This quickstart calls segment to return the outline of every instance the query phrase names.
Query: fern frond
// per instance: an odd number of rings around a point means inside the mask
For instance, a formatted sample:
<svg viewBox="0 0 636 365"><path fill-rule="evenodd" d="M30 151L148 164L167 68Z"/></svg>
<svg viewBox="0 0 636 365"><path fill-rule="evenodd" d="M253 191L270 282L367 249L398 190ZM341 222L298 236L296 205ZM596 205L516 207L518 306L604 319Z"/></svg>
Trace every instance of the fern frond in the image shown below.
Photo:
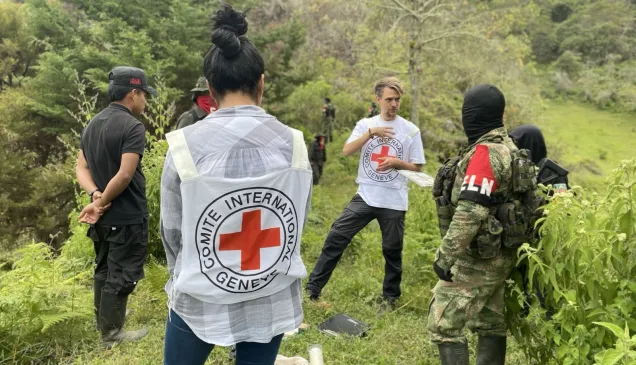
<svg viewBox="0 0 636 365"><path fill-rule="evenodd" d="M77 318L86 317L87 315L86 313L76 312L66 312L62 313L44 314L38 317L42 322L43 326L41 332L43 333L55 325L73 318Z"/></svg>

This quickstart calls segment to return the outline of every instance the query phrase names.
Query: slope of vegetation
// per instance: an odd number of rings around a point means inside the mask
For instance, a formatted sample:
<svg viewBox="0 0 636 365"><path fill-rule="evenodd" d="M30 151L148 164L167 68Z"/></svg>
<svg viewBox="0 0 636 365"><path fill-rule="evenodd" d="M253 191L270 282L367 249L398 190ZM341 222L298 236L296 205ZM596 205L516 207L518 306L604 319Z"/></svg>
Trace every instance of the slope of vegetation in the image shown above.
<svg viewBox="0 0 636 365"><path fill-rule="evenodd" d="M600 190L604 185L604 181L611 171L619 166L620 160L636 158L636 151L634 147L636 139L636 126L634 114L604 112L588 105L566 102L568 103L551 103L542 117L536 123L542 130L545 135L549 156L557 161L570 170L570 183Z"/></svg>

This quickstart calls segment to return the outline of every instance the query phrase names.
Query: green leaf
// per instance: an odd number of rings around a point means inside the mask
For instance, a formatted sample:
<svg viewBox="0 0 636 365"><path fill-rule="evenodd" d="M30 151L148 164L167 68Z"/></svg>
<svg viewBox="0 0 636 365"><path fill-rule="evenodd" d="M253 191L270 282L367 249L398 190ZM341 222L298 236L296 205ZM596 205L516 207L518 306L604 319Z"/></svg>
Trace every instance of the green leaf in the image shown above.
<svg viewBox="0 0 636 365"><path fill-rule="evenodd" d="M611 323L603 322L593 322L594 324L605 327L613 332L617 338L622 339L620 340L625 339L623 329L616 325Z"/></svg>
<svg viewBox="0 0 636 365"><path fill-rule="evenodd" d="M590 319L599 315L605 314L606 312L604 309L598 308L587 314L586 318Z"/></svg>
<svg viewBox="0 0 636 365"><path fill-rule="evenodd" d="M85 317L86 315L85 313L71 312L64 312L66 313L61 313L41 315L39 318L42 321L43 327L41 331L44 332L53 326L57 324L68 320L72 318Z"/></svg>
<svg viewBox="0 0 636 365"><path fill-rule="evenodd" d="M633 231L632 214L632 210L628 210L627 213L623 214L620 219L619 223L619 227L621 232L626 234L628 239L630 239Z"/></svg>
<svg viewBox="0 0 636 365"><path fill-rule="evenodd" d="M623 358L624 354L624 353L615 349L609 349L604 353L602 358L600 362L597 362L597 365L613 365L617 363Z"/></svg>

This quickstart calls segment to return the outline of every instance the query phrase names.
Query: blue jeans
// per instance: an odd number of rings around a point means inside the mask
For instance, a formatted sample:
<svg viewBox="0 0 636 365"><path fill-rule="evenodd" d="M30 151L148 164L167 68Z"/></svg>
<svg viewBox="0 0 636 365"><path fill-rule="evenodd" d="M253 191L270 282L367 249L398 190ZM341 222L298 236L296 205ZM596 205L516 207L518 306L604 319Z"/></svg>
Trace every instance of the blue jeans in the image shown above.
<svg viewBox="0 0 636 365"><path fill-rule="evenodd" d="M164 349L164 365L203 365L206 361L209 355L215 346L207 343L198 338L189 327L174 311L170 310L170 314L166 326L166 331ZM269 343L264 343L242 342L236 344L236 361L235 365L274 365L283 336L283 333L272 339Z"/></svg>

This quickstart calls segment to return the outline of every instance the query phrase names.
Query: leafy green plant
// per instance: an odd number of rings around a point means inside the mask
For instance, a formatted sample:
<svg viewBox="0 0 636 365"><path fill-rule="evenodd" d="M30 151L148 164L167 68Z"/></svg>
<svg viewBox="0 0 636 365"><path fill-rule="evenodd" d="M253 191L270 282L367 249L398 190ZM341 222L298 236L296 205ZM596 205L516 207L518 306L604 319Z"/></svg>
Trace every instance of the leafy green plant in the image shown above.
<svg viewBox="0 0 636 365"><path fill-rule="evenodd" d="M624 330L612 323L600 322L594 322L594 324L604 327L611 331L617 338L617 341L613 349L608 349L598 353L595 357L596 365L633 364L636 360L636 335L630 337L630 329L626 324Z"/></svg>
<svg viewBox="0 0 636 365"><path fill-rule="evenodd" d="M607 331L607 326L594 326L597 321L616 325L626 323L629 330L636 331L636 284L632 281L636 273L636 219L635 215L636 171L636 160L622 162L620 166L607 181L607 193L603 195L588 192L576 187L570 192L555 195L545 207L546 216L539 220L541 239L537 247L526 245L520 249L520 260L527 259L529 264L528 272L531 291L545 294L545 306L555 313L550 320L546 320L545 311L537 307L528 319L527 326L512 330L536 363L541 363L549 359L559 364L592 364L596 355L612 346L611 331Z"/></svg>

